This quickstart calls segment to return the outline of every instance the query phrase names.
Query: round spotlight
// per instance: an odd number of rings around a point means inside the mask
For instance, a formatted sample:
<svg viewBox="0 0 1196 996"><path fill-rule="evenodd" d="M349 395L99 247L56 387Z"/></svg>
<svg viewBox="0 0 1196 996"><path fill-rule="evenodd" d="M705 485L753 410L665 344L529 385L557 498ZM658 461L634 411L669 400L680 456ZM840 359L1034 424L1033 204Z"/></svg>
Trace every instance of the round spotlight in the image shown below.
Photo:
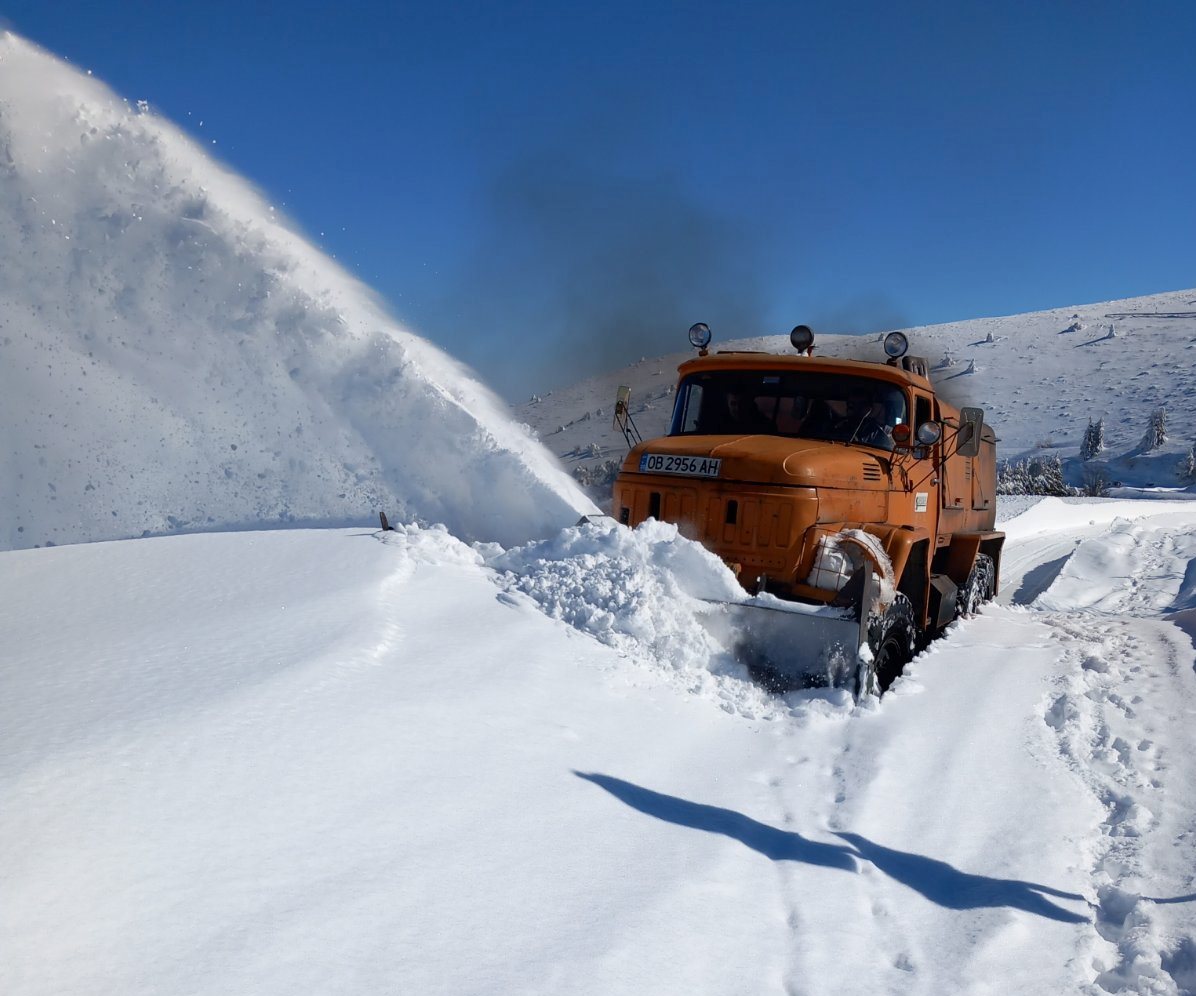
<svg viewBox="0 0 1196 996"><path fill-rule="evenodd" d="M916 441L922 445L927 446L935 444L940 440L942 433L941 427L938 423L930 422L926 422L919 426L916 432Z"/></svg>
<svg viewBox="0 0 1196 996"><path fill-rule="evenodd" d="M907 337L902 332L891 332L884 338L884 351L889 357L894 359L902 357L908 351L909 345Z"/></svg>
<svg viewBox="0 0 1196 996"><path fill-rule="evenodd" d="M814 334L812 330L809 326L802 324L794 327L791 332L790 337L791 344L800 353L804 353L812 347L814 340Z"/></svg>
<svg viewBox="0 0 1196 996"><path fill-rule="evenodd" d="M703 349L708 346L712 338L712 334L709 326L705 323L699 322L690 327L688 335L690 343L696 348Z"/></svg>

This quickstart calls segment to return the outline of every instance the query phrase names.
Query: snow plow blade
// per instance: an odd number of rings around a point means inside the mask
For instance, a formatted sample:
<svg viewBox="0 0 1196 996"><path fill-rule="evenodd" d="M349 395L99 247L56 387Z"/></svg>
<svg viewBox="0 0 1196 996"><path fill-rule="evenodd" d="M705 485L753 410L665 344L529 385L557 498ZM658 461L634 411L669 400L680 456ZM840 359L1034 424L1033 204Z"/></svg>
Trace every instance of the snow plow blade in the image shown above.
<svg viewBox="0 0 1196 996"><path fill-rule="evenodd" d="M757 681L775 691L826 687L845 688L858 698L861 693L865 657L861 657L861 648L867 647L869 610L876 596L876 585L869 575L859 605L849 608L788 603L774 598L763 601L758 598L739 603L714 603L704 619L705 625L732 655L747 667Z"/></svg>

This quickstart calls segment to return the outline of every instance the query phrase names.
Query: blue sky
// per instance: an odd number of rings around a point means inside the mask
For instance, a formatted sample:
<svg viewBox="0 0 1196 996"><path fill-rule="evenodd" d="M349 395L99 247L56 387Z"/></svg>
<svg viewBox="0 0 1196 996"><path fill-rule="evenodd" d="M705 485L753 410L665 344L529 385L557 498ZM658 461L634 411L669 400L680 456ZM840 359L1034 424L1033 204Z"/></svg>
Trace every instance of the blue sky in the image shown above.
<svg viewBox="0 0 1196 996"><path fill-rule="evenodd" d="M634 359L684 348L688 324L707 320L719 337L786 331L800 320L829 331L866 331L1061 306L1196 286L1196 4L1099 2L854 4L477 3L304 5L41 2L0 4L8 25L184 126L281 204L312 238L377 290L408 325L466 361L513 400Z"/></svg>

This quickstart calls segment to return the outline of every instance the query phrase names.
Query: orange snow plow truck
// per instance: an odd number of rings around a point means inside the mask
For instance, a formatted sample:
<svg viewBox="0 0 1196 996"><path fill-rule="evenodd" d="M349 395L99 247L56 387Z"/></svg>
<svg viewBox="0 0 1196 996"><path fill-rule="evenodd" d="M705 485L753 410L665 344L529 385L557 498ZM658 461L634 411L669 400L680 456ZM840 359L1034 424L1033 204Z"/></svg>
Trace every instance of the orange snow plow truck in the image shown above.
<svg viewBox="0 0 1196 996"><path fill-rule="evenodd" d="M730 567L746 592L742 602L712 604L705 621L764 682L777 689L831 685L850 688L857 697L885 691L918 649L959 615L968 615L997 592L1004 535L995 530L995 437L979 408L955 408L936 396L925 359L907 355L908 341L900 332L884 339L884 363L813 356L812 330L800 325L790 334L796 355L722 351L709 354L710 329L699 322L689 332L699 355L681 365L669 435L633 445L614 484L613 515L631 527L649 518L676 523L681 533L704 544ZM624 396L615 418L629 419Z"/></svg>

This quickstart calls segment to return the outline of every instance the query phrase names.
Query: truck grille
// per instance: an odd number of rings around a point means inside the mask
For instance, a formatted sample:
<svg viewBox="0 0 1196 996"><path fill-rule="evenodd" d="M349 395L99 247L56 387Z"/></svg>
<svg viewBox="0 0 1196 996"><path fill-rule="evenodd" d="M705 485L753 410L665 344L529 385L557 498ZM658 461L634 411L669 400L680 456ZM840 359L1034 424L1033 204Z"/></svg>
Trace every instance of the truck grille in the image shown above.
<svg viewBox="0 0 1196 996"><path fill-rule="evenodd" d="M795 540L794 506L791 501L740 493L734 497L699 493L698 488L624 485L619 494L619 504L627 509L626 522L635 524L649 517L677 524L683 536L701 541L727 559L741 559L765 570L781 570L794 557L791 548Z"/></svg>

